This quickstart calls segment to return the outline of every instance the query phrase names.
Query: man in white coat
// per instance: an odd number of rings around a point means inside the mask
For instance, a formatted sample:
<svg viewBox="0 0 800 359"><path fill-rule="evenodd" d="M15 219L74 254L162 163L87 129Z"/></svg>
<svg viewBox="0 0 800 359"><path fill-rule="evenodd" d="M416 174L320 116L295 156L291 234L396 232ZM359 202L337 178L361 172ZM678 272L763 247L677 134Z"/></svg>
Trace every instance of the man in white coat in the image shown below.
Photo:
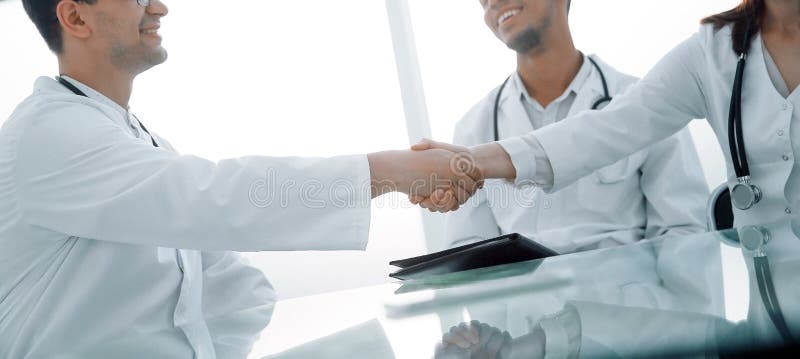
<svg viewBox="0 0 800 359"><path fill-rule="evenodd" d="M561 253L573 252L626 244L663 235L696 233L705 229L704 209L709 192L687 128L680 133L600 170L555 193L549 194L532 187L520 188L505 180L491 180L465 206L448 215L446 227L446 246L451 247L514 232L533 238ZM559 121L572 114L605 106L610 98L622 92L637 81L634 77L619 72L595 57L585 56L574 47L568 23L569 0L480 0L488 28L517 55L517 68L504 85L495 89L471 109L455 127L454 144L471 146L524 134Z"/></svg>
<svg viewBox="0 0 800 359"><path fill-rule="evenodd" d="M365 249L368 236L371 198L392 190L430 194L434 187L433 174L463 202L477 189L480 171L453 167L459 156L443 149L436 153L393 151L323 159L281 158L254 156L214 162L176 152L165 139L150 133L127 107L135 76L167 59L158 30L167 9L161 0L22 0L26 10L58 60L61 77L42 77L35 82L33 94L22 102L0 129L0 358L244 358L261 329L268 323L275 297L272 288L262 274L231 251Z"/></svg>

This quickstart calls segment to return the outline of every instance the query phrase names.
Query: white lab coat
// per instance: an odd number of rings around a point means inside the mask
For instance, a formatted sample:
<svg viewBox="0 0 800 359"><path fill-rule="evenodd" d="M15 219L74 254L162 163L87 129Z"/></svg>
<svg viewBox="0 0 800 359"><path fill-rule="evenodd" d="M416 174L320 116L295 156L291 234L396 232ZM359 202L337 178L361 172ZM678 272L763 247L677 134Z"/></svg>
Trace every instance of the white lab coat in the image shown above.
<svg viewBox="0 0 800 359"><path fill-rule="evenodd" d="M689 234L705 230L704 209L709 192L688 128L680 133L602 169L555 193L545 193L533 187L518 188L504 180L492 180L460 209L448 215L446 227L446 245L450 247L507 233L519 233L536 240L561 253L599 248L629 243L666 234ZM455 128L454 143L470 146L493 141L493 118L497 87L469 111ZM509 81L501 96L498 114L499 133L505 138L530 133L533 128L523 105L517 97L520 92L516 81ZM604 93L599 72L593 66L587 65L592 71L577 91L577 95L569 111L570 116L589 109ZM636 78L620 72L597 59L607 79L611 96L615 98L636 82ZM584 146L576 146L570 153L586 151Z"/></svg>
<svg viewBox="0 0 800 359"><path fill-rule="evenodd" d="M731 26L715 31L711 25L703 25L699 32L672 50L639 82L623 95L618 97L602 111L582 113L518 138L507 139L500 142L509 154L518 174L518 183L535 178L540 181L547 176L531 157L537 155L536 142L540 143L552 167L553 183L551 190L561 189L599 168L610 164L676 132L694 118L706 118L714 131L728 163L728 182L731 186L737 182L730 161L728 138L728 115L733 81L738 58L731 46ZM754 38L745 70L742 102L744 139L753 182L761 188L763 195L762 201L747 211L734 210L736 225L768 223L792 216L798 209L798 174L793 174L794 184L790 179L793 170L798 168L796 154L800 139L800 124L793 123L793 113L800 102L797 91L785 99L776 90L768 75L760 35ZM681 177L670 174L671 180L682 181Z"/></svg>
<svg viewBox="0 0 800 359"><path fill-rule="evenodd" d="M364 249L367 241L370 209L369 167L365 155L320 159L248 157L212 162L193 156L176 154L162 138L155 138L162 147L154 148L146 134L137 137L122 110L106 99L79 97L48 77L36 80L34 93L17 108L0 130L0 357L7 358L147 358L176 357L188 358L243 357L268 321L275 298L272 287L258 270L245 264L238 255L226 251Z"/></svg>

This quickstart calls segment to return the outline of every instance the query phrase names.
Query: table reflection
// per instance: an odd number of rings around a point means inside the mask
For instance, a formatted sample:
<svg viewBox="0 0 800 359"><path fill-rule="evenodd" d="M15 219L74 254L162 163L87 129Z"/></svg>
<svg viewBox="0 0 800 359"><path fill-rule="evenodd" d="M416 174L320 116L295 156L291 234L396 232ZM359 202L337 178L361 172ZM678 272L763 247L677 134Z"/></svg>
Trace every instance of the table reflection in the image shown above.
<svg viewBox="0 0 800 359"><path fill-rule="evenodd" d="M559 357L627 357L656 356L705 356L714 357L746 353L754 353L796 346L800 331L800 317L798 313L798 286L796 277L800 270L800 242L798 221L718 233L718 238L730 242L752 240L752 230L760 231L770 241L762 248L745 248L743 252L750 276L742 279L749 282L751 297L747 320L736 323L714 314L715 308L700 305L696 298L683 298L689 292L680 290L662 294L674 299L669 305L659 308L653 303L620 304L593 300L567 299L562 309L540 318L527 333L512 338L507 323L496 327L478 320L460 323L444 334L434 356L438 358L526 358L550 356ZM769 314L764 303L757 273L754 269L754 257L760 254L769 258L771 279L762 276L761 282L772 280L775 290L766 295L780 308L779 313ZM680 240L684 245L688 243L701 255L714 253L712 247ZM789 333L781 334L772 317L783 318ZM519 316L532 310L518 309L510 314ZM690 268L701 263L684 262L682 267ZM670 285L665 281L664 290Z"/></svg>
<svg viewBox="0 0 800 359"><path fill-rule="evenodd" d="M800 336L800 286L795 279L800 272L800 222L785 222L753 228L749 227L685 237L670 237L630 245L435 277L279 302L273 322L263 334L253 353L255 358L266 353L275 358L299 358L298 353L314 353L319 358L495 358L578 357L629 357L682 355L711 357L794 346ZM736 300L734 292L724 294L720 247L722 243L743 242L749 247L741 251L749 277L732 279L748 283L750 296L747 320L736 322L725 317L725 300ZM780 334L762 299L754 258L762 253L768 259L774 291L769 303L779 308L789 333ZM751 248L753 230L767 235L768 243L760 248ZM300 342L288 350L272 340L281 336ZM291 328L299 322L307 323L307 327ZM330 330L323 332L314 330L324 326Z"/></svg>

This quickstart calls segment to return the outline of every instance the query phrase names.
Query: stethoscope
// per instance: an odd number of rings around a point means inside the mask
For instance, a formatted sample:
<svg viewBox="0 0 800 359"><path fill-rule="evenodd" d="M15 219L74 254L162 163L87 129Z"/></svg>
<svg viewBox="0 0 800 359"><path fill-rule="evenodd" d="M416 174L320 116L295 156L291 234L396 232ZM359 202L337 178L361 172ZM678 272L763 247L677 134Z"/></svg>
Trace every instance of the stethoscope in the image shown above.
<svg viewBox="0 0 800 359"><path fill-rule="evenodd" d="M741 114L742 100L743 77L750 40L750 24L748 23L744 36L742 50L740 54L736 69L732 92L729 112L728 135L732 162L738 183L733 186L730 192L731 201L734 206L741 210L747 210L760 201L762 197L762 192L759 187L751 183L750 172L745 150L743 130L742 129L742 112Z"/></svg>
<svg viewBox="0 0 800 359"><path fill-rule="evenodd" d="M744 33L742 52L739 56L732 91L729 114L729 130L728 135L732 161L737 178L737 182L730 191L731 203L740 210L747 210L760 201L762 196L760 188L750 182L750 173L744 143L742 125L741 101L743 84L743 75L750 43L750 23L748 23ZM766 246L771 238L770 232L765 228L758 226L744 226L739 231L739 241L742 247L753 254L754 270L762 302L772 322L787 345L795 343L778 302L775 288L772 278L766 251Z"/></svg>
<svg viewBox="0 0 800 359"><path fill-rule="evenodd" d="M598 71L603 87L604 95L593 103L591 109L595 110L605 103L612 101L612 97L610 97L606 78L602 70L595 60L588 56L586 57ZM510 75L502 84L499 89L494 102L493 121L494 141L499 141L499 120L498 122L499 104L502 93L506 85L511 78Z"/></svg>

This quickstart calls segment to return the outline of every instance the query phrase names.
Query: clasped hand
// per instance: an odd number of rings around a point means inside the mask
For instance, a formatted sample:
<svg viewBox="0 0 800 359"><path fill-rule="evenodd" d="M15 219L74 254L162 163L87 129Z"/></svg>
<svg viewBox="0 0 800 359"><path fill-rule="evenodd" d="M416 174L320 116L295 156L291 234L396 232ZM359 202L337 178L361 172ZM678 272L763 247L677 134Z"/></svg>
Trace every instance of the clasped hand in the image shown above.
<svg viewBox="0 0 800 359"><path fill-rule="evenodd" d="M399 191L407 194L411 202L434 212L447 212L456 210L482 187L484 179L489 178L505 179L512 181L516 178L516 170L508 153L497 143L487 143L469 148L425 139L411 147L411 151L391 151L368 154L373 186L373 197L392 191Z"/></svg>
<svg viewBox="0 0 800 359"><path fill-rule="evenodd" d="M446 212L456 210L483 186L484 175L482 170L477 166L468 148L439 143L428 140L424 140L413 146L411 151L390 151L368 154L372 181L372 193L373 197L394 191L399 191L407 194L412 202L432 211Z"/></svg>
<svg viewBox="0 0 800 359"><path fill-rule="evenodd" d="M427 196L421 193L413 193L409 194L409 200L414 204L427 209L432 212L440 212L442 213L456 210L465 203L457 194L456 188L449 188L445 186L440 186ZM458 169L468 169L483 176L485 175L484 171L478 166L472 153L469 148L435 141L427 139L421 141L410 148L415 151L422 151L445 150L454 153L457 159L454 163ZM480 188L483 184L484 177L480 177Z"/></svg>

